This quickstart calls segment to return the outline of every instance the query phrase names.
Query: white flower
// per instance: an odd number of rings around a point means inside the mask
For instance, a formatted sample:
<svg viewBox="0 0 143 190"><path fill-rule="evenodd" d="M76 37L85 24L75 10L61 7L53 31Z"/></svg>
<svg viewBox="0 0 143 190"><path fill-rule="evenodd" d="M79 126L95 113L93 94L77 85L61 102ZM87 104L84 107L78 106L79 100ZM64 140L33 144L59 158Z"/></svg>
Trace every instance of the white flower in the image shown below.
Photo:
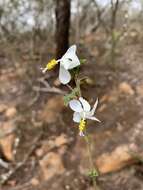
<svg viewBox="0 0 143 190"><path fill-rule="evenodd" d="M91 108L90 104L83 98L81 97L80 96L79 100L71 100L69 103L70 108L74 111L73 117L73 121L79 123L82 121L80 120L84 120L89 119L94 120L100 122L94 115L95 111L97 107L98 102L98 98L96 101L92 109Z"/></svg>
<svg viewBox="0 0 143 190"><path fill-rule="evenodd" d="M80 65L80 62L76 54L76 45L72 45L62 57L62 58L58 60L54 60L54 61L48 63L45 69L43 69L43 72L47 72L46 71L51 69L58 63L60 63L59 78L59 79L62 84L66 84L70 82L71 78L71 74L70 74L69 70L74 68Z"/></svg>
<svg viewBox="0 0 143 190"><path fill-rule="evenodd" d="M68 70L72 69L80 65L80 62L76 54L76 45L72 45L63 56L59 61L60 61L60 68L59 75L59 79L61 83L65 84L69 83L69 82L71 79L71 75L69 71Z"/></svg>

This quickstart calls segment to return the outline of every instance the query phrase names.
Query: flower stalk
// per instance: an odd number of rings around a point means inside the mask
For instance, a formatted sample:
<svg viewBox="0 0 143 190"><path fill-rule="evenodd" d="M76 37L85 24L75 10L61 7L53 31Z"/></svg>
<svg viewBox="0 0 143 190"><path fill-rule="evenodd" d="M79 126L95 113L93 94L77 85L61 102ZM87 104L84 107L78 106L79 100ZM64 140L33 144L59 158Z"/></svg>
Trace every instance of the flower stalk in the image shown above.
<svg viewBox="0 0 143 190"><path fill-rule="evenodd" d="M89 137L86 131L86 135L84 137L85 143L86 141L88 155L90 167L90 172L89 170L88 176L92 179L93 185L95 190L100 190L97 184L97 178L99 175L98 169L97 168L94 163L92 155L91 144L90 139L89 141Z"/></svg>
<svg viewBox="0 0 143 190"><path fill-rule="evenodd" d="M88 119L100 122L94 115L97 107L98 102L98 98L96 101L92 109L91 107L87 100L82 97L81 86L80 88L81 82L85 77L82 79L78 79L79 72L81 64L81 63L76 54L76 45L72 45L67 51L59 60L52 59L46 66L43 70L43 73L54 68L58 63L60 64L59 68L59 81L63 84L67 86L71 92L71 93L65 96L64 95L65 105L69 105L70 108L74 111L73 116L73 121L80 124L78 126L79 131L79 135L84 138L85 142L86 142L88 155L89 159L90 171L88 176L92 179L94 188L95 190L99 190L99 188L97 184L97 178L99 174L93 160L91 148L91 143L86 129L87 127L87 121ZM75 88L72 88L68 83L72 80L72 76L70 72L73 68L74 70L74 76L73 78L75 82Z"/></svg>
<svg viewBox="0 0 143 190"><path fill-rule="evenodd" d="M79 128L79 135L84 137L85 142L87 147L88 156L90 168L90 170L88 174L88 176L92 179L93 187L94 185L94 190L100 190L99 186L97 184L97 177L99 176L99 172L95 164L94 163L92 154L91 145L91 141L90 141L88 133L86 129L86 125L87 123L85 119L81 119L80 121ZM80 79L79 81L76 77L75 79L76 87L77 87L79 95L81 96ZM97 103L95 103L95 105L93 109L96 109Z"/></svg>

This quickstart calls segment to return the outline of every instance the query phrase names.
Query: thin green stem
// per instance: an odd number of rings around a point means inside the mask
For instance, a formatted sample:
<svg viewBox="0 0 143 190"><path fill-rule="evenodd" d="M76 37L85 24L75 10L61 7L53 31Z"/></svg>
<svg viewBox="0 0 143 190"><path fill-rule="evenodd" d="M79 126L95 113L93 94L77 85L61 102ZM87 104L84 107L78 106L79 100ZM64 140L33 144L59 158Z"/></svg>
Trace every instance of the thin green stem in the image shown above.
<svg viewBox="0 0 143 190"><path fill-rule="evenodd" d="M82 95L80 85L80 81L78 79L76 82L76 86L78 90L79 95L81 98Z"/></svg>
<svg viewBox="0 0 143 190"><path fill-rule="evenodd" d="M86 134L84 137L87 145L88 154L89 156L89 160L91 168L92 170L94 167L94 165L93 160L91 154L91 148L89 140L89 138Z"/></svg>
<svg viewBox="0 0 143 190"><path fill-rule="evenodd" d="M87 145L88 157L89 157L90 169L92 173L95 172L96 176L92 176L94 174L91 174L92 181L93 181L93 185L95 190L100 190L98 186L96 180L97 175L98 177L98 171L93 161L92 153L91 148L91 144L89 138L87 134L87 131L86 134L84 137L85 141Z"/></svg>
<svg viewBox="0 0 143 190"><path fill-rule="evenodd" d="M78 94L81 98L82 95L80 85L80 80L78 78L78 73L79 72L75 73L74 79L76 86L76 87L78 90Z"/></svg>

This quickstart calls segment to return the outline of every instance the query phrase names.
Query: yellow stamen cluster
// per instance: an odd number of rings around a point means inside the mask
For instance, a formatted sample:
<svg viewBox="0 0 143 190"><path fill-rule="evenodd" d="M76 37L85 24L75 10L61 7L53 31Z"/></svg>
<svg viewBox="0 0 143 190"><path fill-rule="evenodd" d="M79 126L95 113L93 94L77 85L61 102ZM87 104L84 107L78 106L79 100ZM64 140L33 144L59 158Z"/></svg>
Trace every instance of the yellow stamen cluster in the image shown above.
<svg viewBox="0 0 143 190"><path fill-rule="evenodd" d="M46 66L47 70L50 70L53 69L55 66L56 65L59 63L54 59L52 59Z"/></svg>
<svg viewBox="0 0 143 190"><path fill-rule="evenodd" d="M85 119L81 119L79 126L79 130L80 132L84 132L86 127L86 123Z"/></svg>

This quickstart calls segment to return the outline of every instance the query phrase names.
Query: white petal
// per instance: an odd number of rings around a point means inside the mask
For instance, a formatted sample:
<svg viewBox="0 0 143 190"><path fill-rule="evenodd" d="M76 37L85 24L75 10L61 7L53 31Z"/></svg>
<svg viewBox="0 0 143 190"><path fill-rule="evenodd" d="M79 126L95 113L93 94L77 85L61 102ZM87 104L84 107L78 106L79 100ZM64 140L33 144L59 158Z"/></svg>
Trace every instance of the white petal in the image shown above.
<svg viewBox="0 0 143 190"><path fill-rule="evenodd" d="M67 71L64 67L60 66L59 75L59 79L62 84L66 84L70 82L71 78L71 76L68 70Z"/></svg>
<svg viewBox="0 0 143 190"><path fill-rule="evenodd" d="M72 69L80 65L80 62L76 54L76 45L72 45L74 46L71 46L63 56L60 61L62 66L66 69L69 70L67 69Z"/></svg>
<svg viewBox="0 0 143 190"><path fill-rule="evenodd" d="M83 110L81 103L77 100L71 100L69 103L70 108L74 111L77 112L82 112Z"/></svg>
<svg viewBox="0 0 143 190"><path fill-rule="evenodd" d="M43 73L47 73L45 72L49 69L45 68L41 68L42 72Z"/></svg>
<svg viewBox="0 0 143 190"><path fill-rule="evenodd" d="M81 130L79 133L79 136L84 137L85 136L83 132Z"/></svg>
<svg viewBox="0 0 143 190"><path fill-rule="evenodd" d="M86 119L94 120L100 122L102 122L100 120L95 117L86 116Z"/></svg>
<svg viewBox="0 0 143 190"><path fill-rule="evenodd" d="M77 48L76 45L71 45L73 46L70 46L68 50L67 50L65 54L68 53L74 52L75 53Z"/></svg>
<svg viewBox="0 0 143 190"><path fill-rule="evenodd" d="M91 108L90 104L83 98L81 96L79 99L83 107L84 111L89 112Z"/></svg>
<svg viewBox="0 0 143 190"><path fill-rule="evenodd" d="M73 117L73 121L79 123L80 123L81 117L79 113L78 112L74 112Z"/></svg>
<svg viewBox="0 0 143 190"><path fill-rule="evenodd" d="M92 110L91 111L91 116L93 116L97 107L98 103L98 97L94 105Z"/></svg>

